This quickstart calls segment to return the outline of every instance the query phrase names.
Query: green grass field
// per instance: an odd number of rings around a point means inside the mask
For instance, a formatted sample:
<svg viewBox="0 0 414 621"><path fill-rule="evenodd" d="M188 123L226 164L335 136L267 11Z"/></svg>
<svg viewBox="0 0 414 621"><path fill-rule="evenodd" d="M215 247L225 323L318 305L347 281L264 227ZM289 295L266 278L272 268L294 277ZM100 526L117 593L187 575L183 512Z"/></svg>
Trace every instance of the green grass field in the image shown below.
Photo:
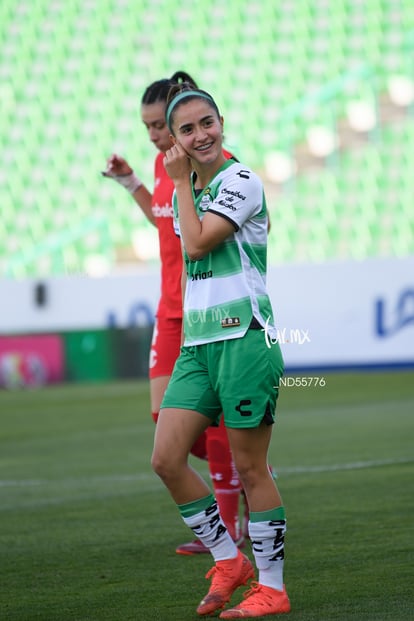
<svg viewBox="0 0 414 621"><path fill-rule="evenodd" d="M149 466L154 427L149 413L148 385L145 381L97 385L70 385L31 391L0 393L0 621L196 621L195 607L208 588L204 575L211 565L210 557L178 557L174 551L177 544L192 538L167 493ZM293 609L286 618L296 621L411 621L414 617L414 372L362 373L325 374L326 386L282 387L270 458L278 473L278 482L286 506L288 519L285 578ZM198 462L201 472L207 477L206 464ZM236 602L244 591L240 589L234 596Z"/></svg>

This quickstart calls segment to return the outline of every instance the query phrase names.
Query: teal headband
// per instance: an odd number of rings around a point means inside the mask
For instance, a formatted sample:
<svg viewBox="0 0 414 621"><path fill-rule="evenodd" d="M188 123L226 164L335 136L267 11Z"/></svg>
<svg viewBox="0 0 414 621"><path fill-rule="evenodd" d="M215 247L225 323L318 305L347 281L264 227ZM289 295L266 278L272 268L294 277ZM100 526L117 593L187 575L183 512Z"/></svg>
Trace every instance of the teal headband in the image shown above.
<svg viewBox="0 0 414 621"><path fill-rule="evenodd" d="M169 128L171 130L170 120L171 114L174 108L179 102L188 97L197 97L204 98L210 101L215 107L215 103L212 97L206 93L194 90L185 90L187 91L182 91L175 96L171 101L168 106L166 112L166 121Z"/></svg>

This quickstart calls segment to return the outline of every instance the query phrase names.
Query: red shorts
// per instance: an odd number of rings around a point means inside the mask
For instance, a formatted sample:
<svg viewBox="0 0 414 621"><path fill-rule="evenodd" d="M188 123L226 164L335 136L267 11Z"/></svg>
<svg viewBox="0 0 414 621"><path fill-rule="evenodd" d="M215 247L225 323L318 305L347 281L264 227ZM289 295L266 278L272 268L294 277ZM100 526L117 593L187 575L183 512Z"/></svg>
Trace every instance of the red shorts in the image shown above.
<svg viewBox="0 0 414 621"><path fill-rule="evenodd" d="M182 319L180 318L169 318L157 317L155 321L149 360L149 378L153 379L158 377L171 375L176 360L180 352Z"/></svg>

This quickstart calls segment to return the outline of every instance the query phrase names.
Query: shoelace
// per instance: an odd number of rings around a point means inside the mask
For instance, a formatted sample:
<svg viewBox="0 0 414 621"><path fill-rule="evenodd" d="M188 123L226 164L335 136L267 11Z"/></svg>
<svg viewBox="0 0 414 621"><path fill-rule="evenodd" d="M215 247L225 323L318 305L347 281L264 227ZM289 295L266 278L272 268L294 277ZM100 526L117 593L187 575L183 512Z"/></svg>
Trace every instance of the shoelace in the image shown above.
<svg viewBox="0 0 414 621"><path fill-rule="evenodd" d="M233 578L232 571L232 567L228 566L220 566L215 565L208 571L205 577L207 579L213 576L212 583L212 587L217 577L221 579L232 580ZM219 574L219 576L216 575Z"/></svg>
<svg viewBox="0 0 414 621"><path fill-rule="evenodd" d="M252 582L249 589L244 593L245 598L249 597L254 594L259 592L261 589L261 585L257 582Z"/></svg>
<svg viewBox="0 0 414 621"><path fill-rule="evenodd" d="M275 604L274 600L274 596L265 589L264 589L262 585L257 582L252 582L249 590L245 592L244 597L244 601L240 604L242 608L244 603L246 603L249 605L253 604L259 607L265 611L271 609ZM258 599L254 599L256 595ZM250 602L246 601L250 598Z"/></svg>

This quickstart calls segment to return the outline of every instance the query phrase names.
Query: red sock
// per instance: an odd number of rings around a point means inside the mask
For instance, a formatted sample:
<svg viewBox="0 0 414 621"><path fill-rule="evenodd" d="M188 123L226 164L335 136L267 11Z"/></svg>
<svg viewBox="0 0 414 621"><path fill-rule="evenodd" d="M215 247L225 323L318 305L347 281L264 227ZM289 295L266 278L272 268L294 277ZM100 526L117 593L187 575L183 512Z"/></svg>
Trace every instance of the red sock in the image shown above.
<svg viewBox="0 0 414 621"><path fill-rule="evenodd" d="M238 475L233 460L229 444L226 429L221 421L220 426L216 427L212 426L207 429L207 451L210 474L221 516L227 528L230 535L236 542L240 537L239 503L241 487Z"/></svg>
<svg viewBox="0 0 414 621"><path fill-rule="evenodd" d="M207 453L207 436L205 431L199 437L193 445L191 449L191 454L203 460L208 460Z"/></svg>

